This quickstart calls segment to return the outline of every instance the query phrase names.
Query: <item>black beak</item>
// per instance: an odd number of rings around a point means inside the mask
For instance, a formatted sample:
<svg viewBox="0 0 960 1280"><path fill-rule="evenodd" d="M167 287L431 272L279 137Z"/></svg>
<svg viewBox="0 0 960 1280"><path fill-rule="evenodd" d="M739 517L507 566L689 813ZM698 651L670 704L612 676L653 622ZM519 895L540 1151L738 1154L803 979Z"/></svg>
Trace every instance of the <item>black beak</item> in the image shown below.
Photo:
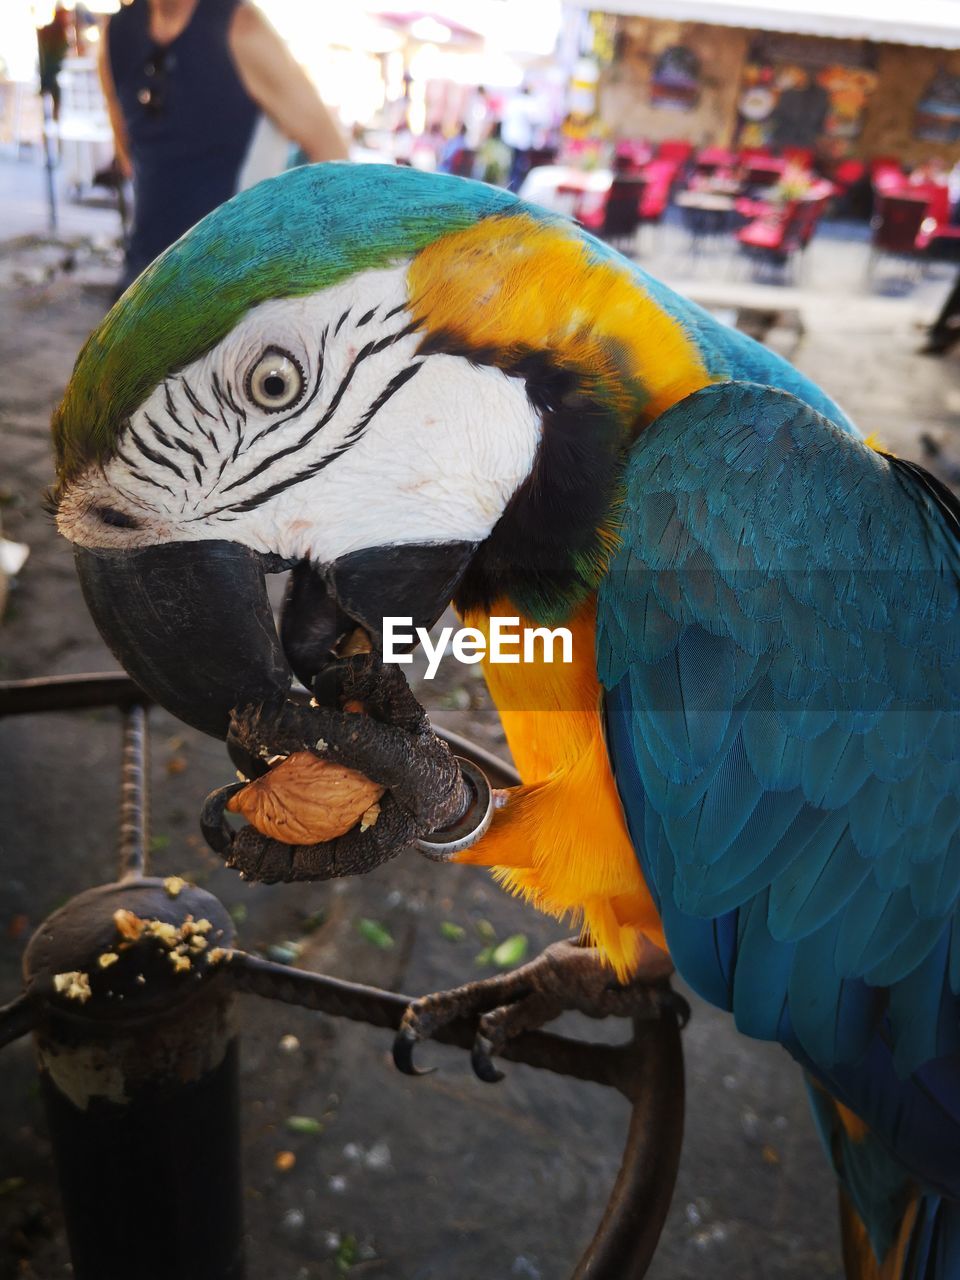
<svg viewBox="0 0 960 1280"><path fill-rule="evenodd" d="M377 647L385 616L412 617L414 626L431 627L448 604L476 546L472 543L383 547L351 553L329 566L296 565L291 576L278 637L263 575L289 565L228 541L197 541L123 550L76 548L76 563L87 605L105 641L123 667L153 700L187 723L215 737L225 738L232 709L286 698L294 675L310 688L314 675L327 665L339 639L359 624L367 628Z"/></svg>
<svg viewBox="0 0 960 1280"><path fill-rule="evenodd" d="M281 647L266 591L263 558L251 549L224 540L173 543L128 550L76 548L76 563L86 603L103 638L119 662L150 697L180 719L215 737L225 738L232 708L284 697L293 677Z"/></svg>
<svg viewBox="0 0 960 1280"><path fill-rule="evenodd" d="M329 662L339 640L360 624L370 633L375 647L380 648L384 617L410 618L414 627L431 628L447 607L477 546L471 542L376 547L347 554L325 568L302 563L292 573L283 609L281 633L284 648L295 674L309 689L317 672Z"/></svg>

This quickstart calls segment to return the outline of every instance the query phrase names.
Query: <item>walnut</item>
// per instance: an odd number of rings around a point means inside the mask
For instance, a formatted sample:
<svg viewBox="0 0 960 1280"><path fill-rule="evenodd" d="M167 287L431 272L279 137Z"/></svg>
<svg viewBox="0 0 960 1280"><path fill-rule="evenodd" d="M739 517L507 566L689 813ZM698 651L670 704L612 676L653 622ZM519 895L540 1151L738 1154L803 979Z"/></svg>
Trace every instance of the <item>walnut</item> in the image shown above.
<svg viewBox="0 0 960 1280"><path fill-rule="evenodd" d="M368 633L362 628L358 627L339 642L337 649L337 656L342 658L370 653L372 649L372 644Z"/></svg>
<svg viewBox="0 0 960 1280"><path fill-rule="evenodd" d="M227 804L228 810L241 814L262 834L288 844L308 845L327 841L344 834L366 816L383 794L384 788L353 769L320 759L308 752L297 752L288 757L232 797Z"/></svg>

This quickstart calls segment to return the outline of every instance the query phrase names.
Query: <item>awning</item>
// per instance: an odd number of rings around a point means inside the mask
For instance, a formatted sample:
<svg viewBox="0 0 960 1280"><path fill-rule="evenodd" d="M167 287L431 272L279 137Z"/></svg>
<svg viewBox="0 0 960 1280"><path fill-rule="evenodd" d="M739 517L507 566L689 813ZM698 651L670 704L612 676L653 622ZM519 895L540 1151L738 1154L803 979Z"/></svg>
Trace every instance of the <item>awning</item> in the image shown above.
<svg viewBox="0 0 960 1280"><path fill-rule="evenodd" d="M847 39L858 39L951 49L960 48L960 0L874 0L812 0L801 9L795 0L601 0L566 0L572 7L606 12Z"/></svg>

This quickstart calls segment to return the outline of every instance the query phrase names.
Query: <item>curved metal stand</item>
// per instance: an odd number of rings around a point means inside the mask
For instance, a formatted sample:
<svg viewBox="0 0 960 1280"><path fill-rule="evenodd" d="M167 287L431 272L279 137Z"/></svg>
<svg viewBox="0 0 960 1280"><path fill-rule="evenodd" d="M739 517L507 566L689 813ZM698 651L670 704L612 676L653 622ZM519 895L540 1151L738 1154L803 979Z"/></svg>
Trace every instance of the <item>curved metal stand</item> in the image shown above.
<svg viewBox="0 0 960 1280"><path fill-rule="evenodd" d="M214 896L188 886L175 889L147 877L145 698L125 674L0 683L0 716L114 704L126 711L121 810L120 879L77 896L41 925L26 950L24 995L0 1010L0 1046L34 1031L77 1280L119 1280L129 1275L131 1239L138 1240L138 1279L242 1280L236 1038L230 1013L234 993L246 993L396 1030L412 997L283 966L232 949L230 919ZM676 1017L666 1009L657 1020L634 1022L632 1038L622 1045L594 1044L535 1030L510 1040L503 1058L616 1089L631 1103L631 1118L619 1174L600 1224L571 1280L640 1280L652 1259L673 1194L682 1143L684 1100L682 1048ZM515 770L465 738L438 729L458 753L477 762L498 785L516 784ZM161 1158L173 1135L178 1150L189 1135L192 1177L184 1180L182 1164L141 1158L152 1143ZM461 1019L442 1028L435 1039L470 1050L477 1032L473 1020Z"/></svg>

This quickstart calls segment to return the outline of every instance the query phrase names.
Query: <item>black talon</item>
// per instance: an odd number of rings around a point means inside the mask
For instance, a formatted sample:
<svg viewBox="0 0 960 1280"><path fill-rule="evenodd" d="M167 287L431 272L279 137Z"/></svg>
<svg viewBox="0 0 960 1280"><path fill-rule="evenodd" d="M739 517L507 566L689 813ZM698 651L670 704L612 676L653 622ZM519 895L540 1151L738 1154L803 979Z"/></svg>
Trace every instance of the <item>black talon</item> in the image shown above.
<svg viewBox="0 0 960 1280"><path fill-rule="evenodd" d="M202 807L200 819L201 831L209 846L218 853L223 854L228 853L232 846L234 835L224 816L226 803L235 794L245 787L247 783L238 781L216 789L207 796Z"/></svg>
<svg viewBox="0 0 960 1280"><path fill-rule="evenodd" d="M471 1063L475 1074L483 1082L493 1084L501 1081L504 1077L504 1073L495 1066L492 1060L492 1043L486 1038L478 1034L471 1049Z"/></svg>
<svg viewBox="0 0 960 1280"><path fill-rule="evenodd" d="M339 670L336 663L331 663L314 677L312 685L313 696L319 705L335 709L339 708L339 699L343 683L343 671Z"/></svg>
<svg viewBox="0 0 960 1280"><path fill-rule="evenodd" d="M692 1015L690 1004L685 998L671 988L668 988L661 993L660 1005L661 1009L672 1012L676 1018L680 1030L685 1029Z"/></svg>
<svg viewBox="0 0 960 1280"><path fill-rule="evenodd" d="M416 1065L413 1058L414 1049L419 1042L418 1037L409 1029L401 1028L393 1040L392 1054L395 1067L402 1073L408 1076L418 1077L432 1074L436 1068L421 1068Z"/></svg>

